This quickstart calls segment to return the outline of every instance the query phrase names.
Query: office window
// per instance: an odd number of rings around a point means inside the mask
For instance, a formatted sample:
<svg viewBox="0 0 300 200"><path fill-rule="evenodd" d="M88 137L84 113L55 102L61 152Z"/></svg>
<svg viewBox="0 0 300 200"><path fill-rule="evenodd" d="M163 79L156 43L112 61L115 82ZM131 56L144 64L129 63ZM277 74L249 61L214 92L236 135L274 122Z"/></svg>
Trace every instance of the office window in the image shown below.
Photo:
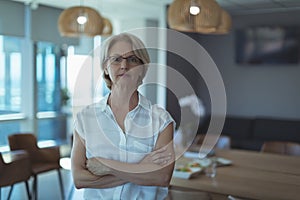
<svg viewBox="0 0 300 200"><path fill-rule="evenodd" d="M6 122L1 122L0 125L0 149L1 147L1 146L8 145L8 141L7 139L9 134L20 132L20 121L10 121Z"/></svg>
<svg viewBox="0 0 300 200"><path fill-rule="evenodd" d="M38 140L54 140L59 143L60 142L67 139L66 137L67 135L66 121L67 121L66 117L62 116L59 117L51 118L38 119Z"/></svg>
<svg viewBox="0 0 300 200"><path fill-rule="evenodd" d="M51 43L45 42L37 42L36 45L35 55L36 61L36 67L37 103L37 117L38 119L37 124L38 140L55 140L57 141L66 139L66 120L67 116L62 113L61 112L62 101L61 96L61 90L62 86L61 79L61 69L66 67L61 65L63 65L65 58L63 51L59 46Z"/></svg>
<svg viewBox="0 0 300 200"><path fill-rule="evenodd" d="M0 35L0 115L2 119L0 125L0 147L6 145L7 145L7 136L12 133L20 131L21 121L15 121L9 119L13 118L12 114L16 114L21 112L21 65L22 61L21 46L22 39L17 37L12 37Z"/></svg>
<svg viewBox="0 0 300 200"><path fill-rule="evenodd" d="M81 79L83 76L84 72L86 73L84 77L86 81L85 83L86 85L82 88L86 91L83 91L85 96L86 95L90 97L92 94L93 87L92 82L92 74L87 73L86 67L90 68L89 70L92 69L93 65L93 60L92 56L83 54L75 54L74 50L76 49L72 46L68 48L67 69L67 79L66 84L71 96L74 98L78 98L78 95L80 91L76 87L77 81ZM75 95L76 97L73 96Z"/></svg>
<svg viewBox="0 0 300 200"><path fill-rule="evenodd" d="M60 103L61 105L60 92L61 85L60 78L60 63L61 55L60 48L53 44L44 42L37 42L36 59L36 71L38 91L37 90L38 98L38 109L37 107L38 112L53 111L60 111Z"/></svg>
<svg viewBox="0 0 300 200"><path fill-rule="evenodd" d="M21 110L21 65L22 61L21 50L21 39L16 37L0 36L0 114L4 114L19 113Z"/></svg>

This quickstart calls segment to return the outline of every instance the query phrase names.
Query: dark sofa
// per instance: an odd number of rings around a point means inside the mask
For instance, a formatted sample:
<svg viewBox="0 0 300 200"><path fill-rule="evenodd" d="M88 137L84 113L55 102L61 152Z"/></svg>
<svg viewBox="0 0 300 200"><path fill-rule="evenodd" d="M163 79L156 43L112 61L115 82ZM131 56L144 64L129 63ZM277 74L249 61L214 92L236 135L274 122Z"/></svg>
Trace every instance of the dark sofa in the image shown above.
<svg viewBox="0 0 300 200"><path fill-rule="evenodd" d="M240 149L255 150L260 151L262 144L266 141L289 141L296 142L300 143L300 120L289 119L269 118L262 117L252 118L233 116L226 116L225 123L222 131L222 135L227 135L231 137L232 146L230 147Z"/></svg>

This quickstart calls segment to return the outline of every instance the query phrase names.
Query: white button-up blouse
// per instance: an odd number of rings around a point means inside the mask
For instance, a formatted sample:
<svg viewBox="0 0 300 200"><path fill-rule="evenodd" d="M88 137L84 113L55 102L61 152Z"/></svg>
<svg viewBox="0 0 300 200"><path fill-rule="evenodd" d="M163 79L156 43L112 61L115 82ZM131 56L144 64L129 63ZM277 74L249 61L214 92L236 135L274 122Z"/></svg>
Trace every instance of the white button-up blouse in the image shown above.
<svg viewBox="0 0 300 200"><path fill-rule="evenodd" d="M138 162L154 149L158 136L171 122L175 128L175 123L170 114L164 109L156 105L152 105L150 101L140 94L138 106L128 113L124 121L125 133L123 131L119 126L116 121L112 111L107 103L109 95L108 94L97 103L90 105L86 107L78 113L75 122L75 128L79 135L84 139L86 148L86 158L99 157L130 163L136 163ZM169 190L165 187L151 186L143 186L132 183L126 183L126 184L112 188L100 189L85 189L84 194L84 198L89 200L96 199L124 199L133 200L135 199L146 200L165 199Z"/></svg>

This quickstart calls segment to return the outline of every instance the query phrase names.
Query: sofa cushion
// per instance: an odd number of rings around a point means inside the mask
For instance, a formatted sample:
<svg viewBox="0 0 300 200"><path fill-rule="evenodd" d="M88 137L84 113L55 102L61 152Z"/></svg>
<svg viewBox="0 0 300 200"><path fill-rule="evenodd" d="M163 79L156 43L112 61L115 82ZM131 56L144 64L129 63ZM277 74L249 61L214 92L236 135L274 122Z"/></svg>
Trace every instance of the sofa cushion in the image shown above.
<svg viewBox="0 0 300 200"><path fill-rule="evenodd" d="M250 118L237 117L233 116L228 116L230 117L226 117L224 125L222 132L222 134L230 136L231 138L238 139L249 139L251 138L252 126L252 121L254 121Z"/></svg>
<svg viewBox="0 0 300 200"><path fill-rule="evenodd" d="M245 139L234 139L233 141L232 139L231 146L233 148L240 149L251 150L260 151L261 148L264 142L263 140L259 140Z"/></svg>
<svg viewBox="0 0 300 200"><path fill-rule="evenodd" d="M253 129L253 138L268 141L273 140L285 141L289 141L300 142L300 121L294 120L279 119L265 118L256 118L255 121Z"/></svg>

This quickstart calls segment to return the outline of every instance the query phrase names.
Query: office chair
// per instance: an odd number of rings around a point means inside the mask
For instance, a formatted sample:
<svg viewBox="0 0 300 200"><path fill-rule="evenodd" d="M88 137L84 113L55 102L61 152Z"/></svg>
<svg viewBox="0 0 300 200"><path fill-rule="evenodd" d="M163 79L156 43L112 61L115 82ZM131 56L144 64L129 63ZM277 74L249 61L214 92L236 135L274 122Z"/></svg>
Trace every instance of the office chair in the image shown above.
<svg viewBox="0 0 300 200"><path fill-rule="evenodd" d="M16 133L18 134L13 134L8 137L10 149L13 150L25 150L28 152L31 163L31 172L34 179L33 184L33 192L34 199L38 199L38 182L37 184L39 174L50 171L55 170L58 172L58 175L61 193L62 199L64 199L64 192L62 179L60 169L60 163L59 165L60 155L59 148L58 146L43 148L39 148L37 144L37 140L34 134L28 133Z"/></svg>
<svg viewBox="0 0 300 200"><path fill-rule="evenodd" d="M276 141L275 141L266 141L268 142L264 142L263 146L262 144L261 152L275 153L280 154L298 156L300 156L300 144L295 142Z"/></svg>
<svg viewBox="0 0 300 200"><path fill-rule="evenodd" d="M27 152L22 150L18 150L20 151L11 151L7 153L4 154L9 158L7 162L4 161L2 153L0 151L0 200L1 198L1 187L11 186L10 187L10 188L7 199L9 200L11 196L13 190L14 184L18 183L23 182L25 183L28 199L31 199L30 191L29 190L28 181L31 176L31 168L29 156Z"/></svg>

